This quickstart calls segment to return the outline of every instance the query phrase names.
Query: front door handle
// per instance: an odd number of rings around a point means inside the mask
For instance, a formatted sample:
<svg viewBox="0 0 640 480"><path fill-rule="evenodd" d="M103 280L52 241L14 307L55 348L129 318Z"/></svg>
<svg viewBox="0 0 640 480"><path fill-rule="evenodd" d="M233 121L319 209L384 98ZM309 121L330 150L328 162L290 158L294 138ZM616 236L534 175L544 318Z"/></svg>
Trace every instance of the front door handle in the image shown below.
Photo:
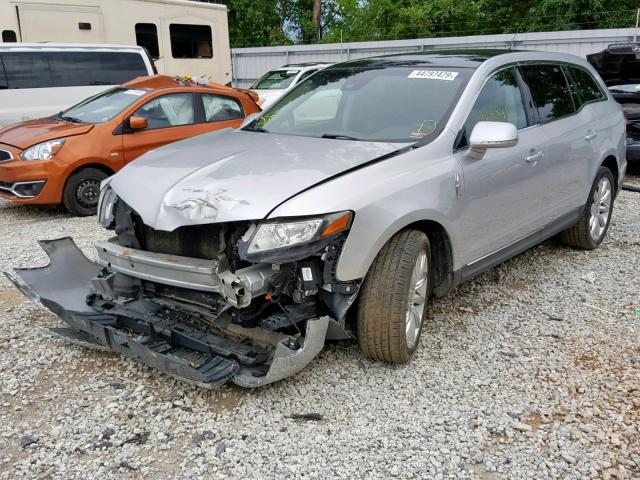
<svg viewBox="0 0 640 480"><path fill-rule="evenodd" d="M585 140L590 141L596 138L598 134L590 131L586 133L588 134L584 136Z"/></svg>
<svg viewBox="0 0 640 480"><path fill-rule="evenodd" d="M538 152L536 153L530 154L525 157L526 162L534 165L544 157L544 153L542 152Z"/></svg>

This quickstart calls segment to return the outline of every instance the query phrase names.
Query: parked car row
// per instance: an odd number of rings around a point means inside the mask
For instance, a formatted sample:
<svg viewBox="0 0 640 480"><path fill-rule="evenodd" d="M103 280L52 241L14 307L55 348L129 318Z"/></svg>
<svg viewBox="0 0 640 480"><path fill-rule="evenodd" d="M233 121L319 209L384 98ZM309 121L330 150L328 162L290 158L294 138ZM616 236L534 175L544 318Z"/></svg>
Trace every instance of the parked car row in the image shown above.
<svg viewBox="0 0 640 480"><path fill-rule="evenodd" d="M132 46L31 43L0 43L0 127L25 120L40 118L52 115L92 96L138 77L152 75L157 73L151 57L144 48Z"/></svg>
<svg viewBox="0 0 640 480"><path fill-rule="evenodd" d="M17 288L61 317L70 327L52 331L68 339L122 353L197 385L214 387L230 381L248 388L271 383L296 373L318 355L326 339L356 338L365 356L391 363L407 363L418 347L429 297L445 295L460 283L556 234L565 245L589 250L598 247L607 233L615 199L625 175L625 125L622 109L591 64L574 56L541 52L463 50L377 57L326 66L295 86L261 114L246 93L172 85L146 89L144 80L132 83L98 97L44 122L14 127L18 133L46 128L45 145L32 150L10 146L9 155L60 158L80 147L79 138L105 127L99 138L122 166L128 157L141 156L101 183L98 223L114 232L111 241L96 243L97 262L89 261L69 238L40 243L52 261L46 268L18 269L21 280L11 277ZM222 122L237 122L251 111L240 128L207 133L142 153L160 142L153 129L190 124L209 127L207 120L223 115ZM11 143L12 132L5 130L0 141Z"/></svg>
<svg viewBox="0 0 640 480"><path fill-rule="evenodd" d="M23 122L0 129L0 196L16 202L35 204L63 204L71 213L81 216L95 214L99 196L100 183L125 165L146 152L163 145L214 130L239 127L246 115L261 111L255 102L257 97L246 92L215 84L199 85L193 82L165 76L146 76L134 80L91 97L70 108L49 117Z"/></svg>

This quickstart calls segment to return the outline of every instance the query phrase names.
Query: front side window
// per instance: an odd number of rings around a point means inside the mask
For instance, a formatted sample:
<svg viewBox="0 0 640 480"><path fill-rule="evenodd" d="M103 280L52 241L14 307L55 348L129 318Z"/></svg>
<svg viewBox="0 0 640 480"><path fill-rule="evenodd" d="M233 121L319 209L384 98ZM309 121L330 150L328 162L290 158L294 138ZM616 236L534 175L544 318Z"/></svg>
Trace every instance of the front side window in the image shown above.
<svg viewBox="0 0 640 480"><path fill-rule="evenodd" d="M142 117L148 120L148 130L189 125L195 122L193 94L189 93L175 93L161 96L149 101L133 113L133 116Z"/></svg>
<svg viewBox="0 0 640 480"><path fill-rule="evenodd" d="M544 124L571 114L576 111L570 89L561 66L557 65L539 65L535 64L520 67L523 73L524 78L529 88L534 105L537 110L540 122Z"/></svg>
<svg viewBox="0 0 640 480"><path fill-rule="evenodd" d="M46 88L52 86L51 73L48 62L45 56L38 52L6 52L1 54L5 70L7 88L12 89L37 88Z"/></svg>
<svg viewBox="0 0 640 480"><path fill-rule="evenodd" d="M147 49L152 58L156 60L160 57L157 28L155 24L151 23L138 23L135 25L136 43L137 45Z"/></svg>
<svg viewBox="0 0 640 480"><path fill-rule="evenodd" d="M203 94L202 97L204 108L206 122L212 122L234 120L240 119L244 117L243 109L239 102L233 98L219 95Z"/></svg>
<svg viewBox="0 0 640 480"><path fill-rule="evenodd" d="M302 136L361 140L365 141L428 142L436 138L444 127L452 109L473 70L464 68L447 68L386 65L382 67L357 66L332 68L321 70L296 87L248 128L260 128L269 132ZM325 106L319 111L319 105Z"/></svg>
<svg viewBox="0 0 640 480"><path fill-rule="evenodd" d="M486 81L465 123L463 135L460 146L466 146L470 135L476 124L481 121L507 122L513 124L519 129L525 128L528 124L523 100L516 73L512 67L497 72Z"/></svg>
<svg viewBox="0 0 640 480"><path fill-rule="evenodd" d="M570 66L568 66L569 73L573 81L573 84L578 97L582 104L605 99L606 97L591 74L585 70L581 68Z"/></svg>
<svg viewBox="0 0 640 480"><path fill-rule="evenodd" d="M212 37L212 31L210 26L206 25L174 24L170 24L170 39L172 54L173 58L213 58Z"/></svg>
<svg viewBox="0 0 640 480"><path fill-rule="evenodd" d="M2 33L2 42L9 43L16 43L17 41L17 36L15 31L11 30L3 30Z"/></svg>
<svg viewBox="0 0 640 480"><path fill-rule="evenodd" d="M147 90L119 88L114 88L90 98L71 108L63 112L60 117L73 121L96 124L107 122L114 118L124 110L138 100L148 94Z"/></svg>
<svg viewBox="0 0 640 480"><path fill-rule="evenodd" d="M250 89L266 90L273 89L285 89L289 87L293 81L295 77L299 72L298 70L275 70L266 74L251 85Z"/></svg>
<svg viewBox="0 0 640 480"><path fill-rule="evenodd" d="M148 75L148 70L141 55L133 52L102 52L63 51L59 52L47 52L54 86L60 87L106 85L119 85L140 76Z"/></svg>

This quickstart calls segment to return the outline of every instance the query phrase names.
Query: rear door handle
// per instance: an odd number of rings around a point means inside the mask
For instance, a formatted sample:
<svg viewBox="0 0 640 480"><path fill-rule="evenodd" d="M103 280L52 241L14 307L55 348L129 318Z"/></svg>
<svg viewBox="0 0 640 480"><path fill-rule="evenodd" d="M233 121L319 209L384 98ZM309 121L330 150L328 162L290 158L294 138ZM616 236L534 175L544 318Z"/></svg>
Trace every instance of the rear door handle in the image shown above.
<svg viewBox="0 0 640 480"><path fill-rule="evenodd" d="M596 138L597 136L597 134L592 132L587 132L587 135L584 136L585 140L590 141Z"/></svg>
<svg viewBox="0 0 640 480"><path fill-rule="evenodd" d="M544 157L544 153L542 152L538 152L529 155L524 158L527 163L534 164L534 165Z"/></svg>

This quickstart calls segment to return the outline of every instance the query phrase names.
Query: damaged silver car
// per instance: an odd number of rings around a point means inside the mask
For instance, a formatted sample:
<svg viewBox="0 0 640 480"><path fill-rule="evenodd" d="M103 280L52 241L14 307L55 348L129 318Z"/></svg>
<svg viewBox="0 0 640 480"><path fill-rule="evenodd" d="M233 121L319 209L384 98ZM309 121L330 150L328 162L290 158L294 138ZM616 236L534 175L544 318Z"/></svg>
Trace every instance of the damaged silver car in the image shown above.
<svg viewBox="0 0 640 480"><path fill-rule="evenodd" d="M17 270L21 280L10 278L25 294L62 318L69 326L51 331L88 346L119 352L195 384L213 388L228 381L250 388L279 380L303 369L321 350L326 340L356 338L365 356L391 363L408 362L418 345L428 298L447 294L454 286L558 233L563 244L591 250L602 242L611 218L614 200L625 172L625 131L622 111L588 63L574 56L537 52L463 51L381 57L333 65L311 76L272 107L240 128L203 135L151 151L103 183L98 218L100 225L115 232L112 239L96 244L97 262L89 261L69 238L40 243L51 259L49 267Z"/></svg>

